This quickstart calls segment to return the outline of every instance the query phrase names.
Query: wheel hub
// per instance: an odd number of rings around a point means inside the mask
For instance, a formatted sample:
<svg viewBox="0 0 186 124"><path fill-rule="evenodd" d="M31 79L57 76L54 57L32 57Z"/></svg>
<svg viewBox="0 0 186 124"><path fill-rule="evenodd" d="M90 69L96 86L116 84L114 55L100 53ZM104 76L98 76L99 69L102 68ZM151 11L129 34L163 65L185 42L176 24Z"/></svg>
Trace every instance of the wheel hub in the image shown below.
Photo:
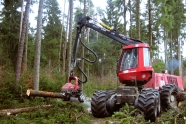
<svg viewBox="0 0 186 124"><path fill-rule="evenodd" d="M171 94L170 99L170 107L173 108L177 108L177 101L175 95L176 94Z"/></svg>
<svg viewBox="0 0 186 124"><path fill-rule="evenodd" d="M175 101L175 99L174 95L170 95L172 96L170 98L171 102Z"/></svg>

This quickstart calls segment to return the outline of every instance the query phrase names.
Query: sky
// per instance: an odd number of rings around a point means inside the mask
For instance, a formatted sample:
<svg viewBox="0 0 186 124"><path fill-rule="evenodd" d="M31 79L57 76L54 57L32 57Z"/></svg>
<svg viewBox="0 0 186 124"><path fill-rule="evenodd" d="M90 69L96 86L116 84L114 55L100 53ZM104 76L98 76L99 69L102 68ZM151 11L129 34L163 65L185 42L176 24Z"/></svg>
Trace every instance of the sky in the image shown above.
<svg viewBox="0 0 186 124"><path fill-rule="evenodd" d="M35 5L31 7L32 11L33 9L35 13L31 13L29 19L30 17L31 27L32 27L36 28L37 20L35 18L37 14L38 10L38 5ZM106 7L106 0L92 0L93 3L95 7L99 7L103 9L107 8ZM66 1L66 3L65 8L66 6L65 13L69 12L68 11L68 0L57 0L59 4L61 12L62 11L64 11L64 1ZM162 43L160 46L160 54L159 52L161 58L162 56L164 59L164 46ZM184 41L183 52L182 54L185 58L186 56L186 41ZM74 6L78 6L79 4L80 3L76 0L75 0L74 5ZM144 1L145 0L142 0L142 1L141 5L144 5L145 4ZM140 8L144 8L144 6L140 6L142 7Z"/></svg>
<svg viewBox="0 0 186 124"><path fill-rule="evenodd" d="M29 19L31 22L31 27L36 27L37 21L38 20L35 20L36 15L37 17L38 7L40 5L38 5L31 6L31 9L34 10L34 13L30 13L30 15ZM106 7L106 0L99 0L99 3L98 0L92 0L93 3L95 7L99 7L105 9ZM64 2L66 1L66 6L65 4L66 10L65 8L65 13L68 13L68 0L61 0L57 0L59 4L61 12L62 11L64 11L63 7L64 9ZM80 3L76 0L74 2L74 6L78 6L79 4Z"/></svg>

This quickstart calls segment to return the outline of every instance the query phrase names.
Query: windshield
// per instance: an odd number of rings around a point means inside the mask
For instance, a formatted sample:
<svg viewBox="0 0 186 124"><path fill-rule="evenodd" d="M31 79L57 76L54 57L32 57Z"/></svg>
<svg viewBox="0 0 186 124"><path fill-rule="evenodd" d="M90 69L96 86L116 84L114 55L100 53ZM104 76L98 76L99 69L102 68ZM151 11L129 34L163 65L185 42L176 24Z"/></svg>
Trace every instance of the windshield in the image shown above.
<svg viewBox="0 0 186 124"><path fill-rule="evenodd" d="M144 66L150 66L151 65L150 60L150 53L148 48L143 48L144 50L143 49L144 53Z"/></svg>
<svg viewBox="0 0 186 124"><path fill-rule="evenodd" d="M137 55L138 51L137 53L137 48L132 48L134 49L130 49L124 50L124 52L123 57L121 62L120 71L127 70L125 69L137 68L138 66L138 53Z"/></svg>

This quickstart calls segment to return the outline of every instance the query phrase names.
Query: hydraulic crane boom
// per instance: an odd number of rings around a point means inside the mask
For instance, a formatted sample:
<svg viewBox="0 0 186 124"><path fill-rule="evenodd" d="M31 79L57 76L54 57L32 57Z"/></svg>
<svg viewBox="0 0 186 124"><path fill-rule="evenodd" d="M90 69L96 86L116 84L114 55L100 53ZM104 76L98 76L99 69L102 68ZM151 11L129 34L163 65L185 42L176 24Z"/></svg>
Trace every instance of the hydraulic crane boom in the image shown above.
<svg viewBox="0 0 186 124"><path fill-rule="evenodd" d="M87 16L83 18L81 17L79 17L78 21L78 25L80 26L79 30L81 30L83 26L89 27L90 28L100 33L106 35L104 36L110 37L110 38L119 42L125 45L135 44L142 43L142 41L129 38L122 34L120 34L115 30L114 30L106 25L102 23L98 22L102 27L99 26L95 24L91 23L89 23L89 20L91 20L91 18Z"/></svg>
<svg viewBox="0 0 186 124"><path fill-rule="evenodd" d="M102 23L98 22L101 26L99 26L93 23L88 22L91 20L93 20L88 16L84 17L79 17L78 19L78 23L77 28L75 41L74 46L73 53L71 61L71 75L73 75L73 71L75 66L76 66L76 58L79 42L80 35L82 31L83 26L84 27L87 27L92 29L108 37L109 37L114 40L124 45L128 45L135 44L143 43L142 41L133 39L125 36L125 35L119 33L115 30L114 30L106 25Z"/></svg>

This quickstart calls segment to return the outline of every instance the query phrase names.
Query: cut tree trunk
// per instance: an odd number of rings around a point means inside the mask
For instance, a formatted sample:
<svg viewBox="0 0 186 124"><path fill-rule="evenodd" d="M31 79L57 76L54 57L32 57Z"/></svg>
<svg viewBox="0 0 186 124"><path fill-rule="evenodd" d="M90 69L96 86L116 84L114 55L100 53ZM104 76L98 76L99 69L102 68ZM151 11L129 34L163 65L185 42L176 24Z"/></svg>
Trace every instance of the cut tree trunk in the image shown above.
<svg viewBox="0 0 186 124"><path fill-rule="evenodd" d="M58 98L62 98L65 96L60 93L58 93L43 91L38 91L30 89L28 89L26 93L27 96L34 96L47 97Z"/></svg>
<svg viewBox="0 0 186 124"><path fill-rule="evenodd" d="M43 108L50 108L53 106L51 105L41 105L43 106L29 107L23 108L9 109L0 110L0 117L5 116L15 115L15 114L24 112L28 112L36 110Z"/></svg>

